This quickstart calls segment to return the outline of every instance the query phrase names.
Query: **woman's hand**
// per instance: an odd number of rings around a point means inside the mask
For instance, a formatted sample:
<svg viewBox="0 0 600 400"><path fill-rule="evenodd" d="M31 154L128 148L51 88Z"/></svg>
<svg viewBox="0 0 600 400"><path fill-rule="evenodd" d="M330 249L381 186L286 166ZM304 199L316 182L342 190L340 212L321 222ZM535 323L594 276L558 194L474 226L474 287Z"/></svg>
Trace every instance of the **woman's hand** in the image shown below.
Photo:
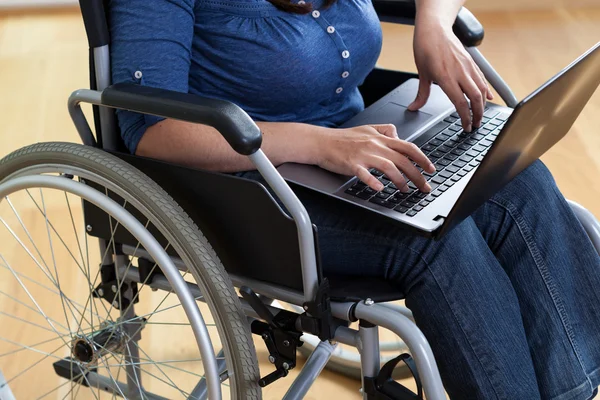
<svg viewBox="0 0 600 400"><path fill-rule="evenodd" d="M325 129L317 144L317 166L339 174L356 176L362 181L375 190L379 191L383 189L383 184L369 172L369 168L376 168L382 172L401 190L407 191L407 179L411 181L423 192L428 192L432 189L418 168L414 165L413 161L429 174L435 172L435 167L416 145L399 139L394 125L388 124L386 125L368 125L345 129Z"/></svg>
<svg viewBox="0 0 600 400"><path fill-rule="evenodd" d="M486 100L492 100L493 96L486 82L484 75L452 31L452 23L455 18L448 18L448 15L439 15L443 10L438 10L433 13L428 8L419 13L418 9L414 37L414 48L415 60L420 77L418 94L414 102L409 106L409 110L417 110L425 105L429 97L431 84L434 80L449 97L461 118L463 129L469 133L473 127L479 128L482 119ZM465 94L471 102L472 116L466 99ZM421 7L429 6L425 2Z"/></svg>

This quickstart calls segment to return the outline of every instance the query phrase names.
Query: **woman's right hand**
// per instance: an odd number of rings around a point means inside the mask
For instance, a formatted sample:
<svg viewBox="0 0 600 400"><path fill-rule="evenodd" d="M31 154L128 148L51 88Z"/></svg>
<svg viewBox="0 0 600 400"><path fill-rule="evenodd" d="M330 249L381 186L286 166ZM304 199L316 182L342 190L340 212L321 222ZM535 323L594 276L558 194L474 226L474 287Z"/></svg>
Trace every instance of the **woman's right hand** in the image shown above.
<svg viewBox="0 0 600 400"><path fill-rule="evenodd" d="M349 176L353 175L378 192L384 188L383 184L369 172L369 169L374 168L382 172L401 190L407 191L407 180L404 176L423 192L430 192L431 188L425 178L413 163L413 161L425 171L432 174L436 168L415 144L398 139L395 126L390 124L382 125L367 125L343 129L326 129L318 144L318 152L317 165L332 172Z"/></svg>

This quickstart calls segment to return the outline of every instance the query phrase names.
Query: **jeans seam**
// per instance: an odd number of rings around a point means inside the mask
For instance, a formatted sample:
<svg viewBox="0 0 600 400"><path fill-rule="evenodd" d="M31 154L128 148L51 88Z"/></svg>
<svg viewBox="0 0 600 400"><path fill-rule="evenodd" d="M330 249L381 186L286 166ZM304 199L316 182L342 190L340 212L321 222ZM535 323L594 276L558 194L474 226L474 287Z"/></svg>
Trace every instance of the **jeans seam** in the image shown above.
<svg viewBox="0 0 600 400"><path fill-rule="evenodd" d="M586 377L585 367L581 358L580 351L576 341L574 332L572 327L568 320L568 317L563 302L559 295L558 290L543 260L531 233L531 229L513 204L507 201L502 203L495 199L490 199L491 202L506 210L506 211L514 221L521 234L547 289L551 297L564 329L580 366L583 372ZM588 377L588 385L590 383Z"/></svg>
<svg viewBox="0 0 600 400"><path fill-rule="evenodd" d="M412 253L417 256L420 261L426 266L427 270L432 276L452 314L452 316L458 325L481 368L495 394L497 399L507 398L506 396L502 397L498 394L497 390L491 378L480 357L463 327L452 306L442 288L435 274L429 265L429 264L421 254L405 244L401 244L386 237L382 237L368 232L361 232L361 236L365 238L365 236L382 241L388 245L393 246L401 246L407 249ZM346 232L355 234L357 232L343 228L337 228L325 227L328 229Z"/></svg>

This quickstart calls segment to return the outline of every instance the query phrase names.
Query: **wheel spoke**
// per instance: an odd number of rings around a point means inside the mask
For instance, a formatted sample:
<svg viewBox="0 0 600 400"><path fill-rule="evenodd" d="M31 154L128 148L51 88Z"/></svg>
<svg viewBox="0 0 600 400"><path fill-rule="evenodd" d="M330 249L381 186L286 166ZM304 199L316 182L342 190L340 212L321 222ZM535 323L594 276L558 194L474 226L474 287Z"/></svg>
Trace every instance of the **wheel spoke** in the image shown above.
<svg viewBox="0 0 600 400"><path fill-rule="evenodd" d="M33 364L21 371L16 375L9 379L5 382L2 384L7 385L16 379L20 376L24 374L31 369L46 359L50 357L56 358L60 360L63 360L60 357L53 355L64 347L62 345L60 346L50 353L45 353L36 349L31 349L42 354L44 354L44 356Z"/></svg>
<svg viewBox="0 0 600 400"><path fill-rule="evenodd" d="M39 305L35 300L31 294L27 289L14 270L8 263L4 257L0 253L0 258L4 263L10 270L15 278L19 283L30 299L34 304L40 313L45 318L56 334L57 336L61 336L56 329L56 328L52 322L43 311ZM65 344L67 344L66 342L65 340Z"/></svg>

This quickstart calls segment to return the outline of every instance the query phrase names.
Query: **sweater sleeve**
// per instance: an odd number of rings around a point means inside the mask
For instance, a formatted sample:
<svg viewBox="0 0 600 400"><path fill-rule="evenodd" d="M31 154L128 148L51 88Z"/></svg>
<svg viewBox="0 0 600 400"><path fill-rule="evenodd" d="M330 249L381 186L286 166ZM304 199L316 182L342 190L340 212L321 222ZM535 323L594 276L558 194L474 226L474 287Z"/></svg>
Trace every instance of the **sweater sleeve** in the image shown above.
<svg viewBox="0 0 600 400"><path fill-rule="evenodd" d="M111 38L111 70L113 83L127 82L188 93L188 86L192 43L194 31L194 0L110 0L109 5L109 22ZM147 129L165 118L145 115L123 110L117 110L117 116L122 137L130 152L135 153L138 144Z"/></svg>

